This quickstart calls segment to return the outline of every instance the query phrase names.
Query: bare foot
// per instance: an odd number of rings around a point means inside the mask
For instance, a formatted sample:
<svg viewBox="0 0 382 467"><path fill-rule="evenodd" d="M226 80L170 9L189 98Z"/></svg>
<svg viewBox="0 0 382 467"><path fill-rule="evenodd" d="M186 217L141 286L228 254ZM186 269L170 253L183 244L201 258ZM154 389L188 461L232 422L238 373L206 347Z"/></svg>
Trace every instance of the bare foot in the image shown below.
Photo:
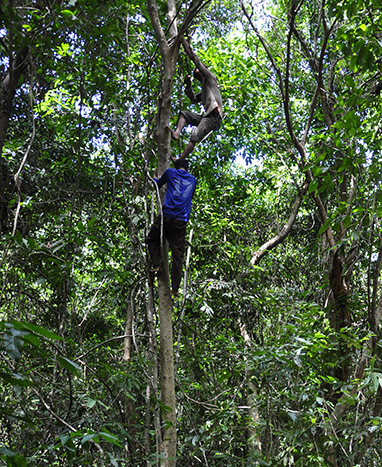
<svg viewBox="0 0 382 467"><path fill-rule="evenodd" d="M175 157L171 156L170 157L171 160L174 164L177 159Z"/></svg>
<svg viewBox="0 0 382 467"><path fill-rule="evenodd" d="M174 296L179 298L179 296L180 296L178 291L176 291L172 290L172 293Z"/></svg>
<svg viewBox="0 0 382 467"><path fill-rule="evenodd" d="M176 142L179 138L180 133L179 135L179 133L173 130L169 127L171 134L172 140L173 138Z"/></svg>

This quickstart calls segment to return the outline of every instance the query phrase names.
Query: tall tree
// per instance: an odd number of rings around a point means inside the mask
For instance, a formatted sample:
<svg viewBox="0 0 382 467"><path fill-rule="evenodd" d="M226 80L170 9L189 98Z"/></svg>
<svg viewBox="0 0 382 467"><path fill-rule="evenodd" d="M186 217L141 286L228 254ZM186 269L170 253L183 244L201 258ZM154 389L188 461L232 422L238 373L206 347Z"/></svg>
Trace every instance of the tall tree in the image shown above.
<svg viewBox="0 0 382 467"><path fill-rule="evenodd" d="M381 360L379 355L380 283L380 84L379 3L371 1L315 2L262 2L270 11L245 9L248 14L239 24L240 12L232 2L183 5L148 2L69 0L65 3L7 2L15 36L29 37L28 62L13 98L13 113L4 139L3 160L9 170L6 231L11 231L17 219L15 236L2 232L0 266L0 387L4 395L0 410L0 462L9 465L174 465L245 466L250 465L380 465ZM158 298L145 265L144 236L155 208L148 174L158 160L160 174L168 167L170 154L169 105L184 108L181 74L189 71L176 38L188 28L199 57L218 75L225 104L223 126L199 145L190 157L198 185L192 222L194 233L188 267L188 291L182 303L171 303L167 269L159 279L159 318L155 310ZM20 208L12 180L27 153L19 179ZM8 52L2 48L1 71L4 79L8 70ZM240 154L251 164L244 170L232 162ZM4 45L9 42L9 26L0 31ZM175 370L173 366L174 328L177 332ZM37 4L45 5L43 18L38 19ZM36 35L38 23L50 26Z"/></svg>
<svg viewBox="0 0 382 467"><path fill-rule="evenodd" d="M168 246L162 250L162 262L164 266L158 276L159 300L161 368L161 401L165 409L163 414L165 426L163 437L163 465L170 467L176 465L176 409L173 340L172 317L172 304L169 278L168 257ZM160 176L169 166L170 156L170 133L168 128L170 119L171 109L172 85L176 69L176 65L179 48L179 44L177 40L177 23L175 2L171 0L167 1L168 9L167 17L169 24L168 28L163 27L160 19L156 2L148 0L148 9L160 50L163 73L158 91L158 102L156 130L156 138L158 154L158 171ZM165 29L172 40L171 46L165 32Z"/></svg>
<svg viewBox="0 0 382 467"><path fill-rule="evenodd" d="M288 163L298 168L302 180L289 219L281 231L257 250L251 261L252 266L258 264L266 252L283 242L295 223L303 199L308 192L315 203L321 226L319 233L323 236L327 276L329 283L327 309L333 329L337 332L338 358L334 373L337 382L349 383L351 367L356 381L362 380L366 363L375 348L375 338L369 338L364 347L363 356L356 364L356 355L349 355L348 338L354 318L355 297L351 290L351 281L358 255L365 256L375 247L380 251L378 236L371 235L370 242L359 242L359 228L365 221L359 214L376 194L362 189L363 177L369 178L372 173L365 174L365 153L359 142L369 138L368 119L375 113L368 108L375 98L375 84L380 81L376 65L381 50L378 41L379 29L375 20L379 15L373 2L359 2L357 14L354 3L340 7L322 2L315 6L303 2L297 3L292 1L275 9L274 29L261 34L251 12L243 2L242 7L253 32L261 45L271 67L271 76L277 86L284 115L283 126L289 134L289 146L282 147L280 124L270 120L268 133L277 151L287 151ZM378 298L381 294L379 280L380 263L377 259L375 272L369 282L372 299L368 306L369 331L376 337L381 314ZM359 387L357 382L350 389L334 391L331 401L336 404L332 414L333 434L339 429L340 421L348 408L349 394L353 396ZM328 456L333 465L337 465L337 450L333 447ZM354 46L352 51L341 46L342 36ZM288 26L284 33L277 26L276 21ZM361 29L371 34L361 39ZM374 153L373 143L367 149ZM307 70L306 80L301 70ZM303 93L298 97L296 90ZM345 6L346 16L342 13Z"/></svg>
<svg viewBox="0 0 382 467"><path fill-rule="evenodd" d="M156 0L148 0L147 4L151 21L158 43L161 56L162 74L158 91L158 104L155 135L158 154L158 175L162 174L169 166L170 158L170 146L171 136L169 128L170 118L173 80L177 69L177 59L179 51L179 39L178 35L184 32L203 2L197 2L191 6L185 15L178 33L178 14L174 0L168 0L166 17L168 26L164 27L164 20L160 16ZM163 437L163 446L164 456L163 465L170 467L176 465L176 410L173 341L171 293L169 283L168 254L168 247L165 243L162 253L162 262L164 266L158 275L159 299L160 334L161 370L161 400L163 405L168 408L164 414L165 426Z"/></svg>

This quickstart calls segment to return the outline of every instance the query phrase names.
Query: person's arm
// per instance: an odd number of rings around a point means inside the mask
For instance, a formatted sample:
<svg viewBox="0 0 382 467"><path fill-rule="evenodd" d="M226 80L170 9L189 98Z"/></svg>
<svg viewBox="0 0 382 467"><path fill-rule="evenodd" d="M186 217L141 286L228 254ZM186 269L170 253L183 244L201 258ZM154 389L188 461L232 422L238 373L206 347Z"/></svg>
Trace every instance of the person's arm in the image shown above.
<svg viewBox="0 0 382 467"><path fill-rule="evenodd" d="M154 178L154 180L157 184L159 189L165 184L167 183L168 168L162 175L159 180L156 178Z"/></svg>
<svg viewBox="0 0 382 467"><path fill-rule="evenodd" d="M204 77L212 76L215 77L212 72L208 69L206 65L203 64L199 58L191 48L190 46L184 38L185 37L181 36L180 41L182 44L188 57L193 61L195 65Z"/></svg>
<svg viewBox="0 0 382 467"><path fill-rule="evenodd" d="M179 39L183 46L186 53L191 60L195 63L195 59L199 59L198 58L191 48L187 41L185 40L184 36L180 36L180 38Z"/></svg>
<svg viewBox="0 0 382 467"><path fill-rule="evenodd" d="M186 96L190 99L191 103L194 104L201 102L201 93L199 93L195 95L192 87L191 82L190 76L187 76L184 81L185 87L185 92Z"/></svg>

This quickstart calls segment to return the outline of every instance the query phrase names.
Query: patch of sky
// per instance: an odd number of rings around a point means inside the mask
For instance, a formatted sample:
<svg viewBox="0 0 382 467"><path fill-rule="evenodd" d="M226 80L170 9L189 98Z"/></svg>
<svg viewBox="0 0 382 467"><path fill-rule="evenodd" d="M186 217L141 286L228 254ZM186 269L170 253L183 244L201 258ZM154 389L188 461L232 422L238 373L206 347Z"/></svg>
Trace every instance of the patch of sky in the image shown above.
<svg viewBox="0 0 382 467"><path fill-rule="evenodd" d="M270 30L272 26L273 21L269 11L270 0L259 0L253 2L249 5L245 5L248 12L251 16L251 20L259 32L264 31ZM236 21L231 30L229 36L231 39L243 37L248 28L245 20L239 20L241 21ZM195 42L202 42L205 38L204 32L197 27L193 33Z"/></svg>
<svg viewBox="0 0 382 467"><path fill-rule="evenodd" d="M74 105L75 111L79 113L83 118L88 118L90 115L92 111L92 108L83 103L79 98L75 103Z"/></svg>
<svg viewBox="0 0 382 467"><path fill-rule="evenodd" d="M258 167L262 166L262 160L252 156L248 156L246 153L246 148L239 148L234 155L234 165L241 168Z"/></svg>
<svg viewBox="0 0 382 467"><path fill-rule="evenodd" d="M129 19L138 23L145 23L147 21L145 17L139 13L137 13L130 17Z"/></svg>
<svg viewBox="0 0 382 467"><path fill-rule="evenodd" d="M372 164L374 155L374 152L369 149L368 149L367 145L364 140L358 140L359 147L360 148L357 148L356 152L359 153L361 152L361 148L360 150L361 147L364 153L365 161L363 165L366 167L370 166Z"/></svg>
<svg viewBox="0 0 382 467"><path fill-rule="evenodd" d="M93 145L98 149L96 150L101 151L110 152L111 148L107 137L106 135L99 135L101 136L93 137L91 140L92 145Z"/></svg>
<svg viewBox="0 0 382 467"><path fill-rule="evenodd" d="M252 21L255 26L259 31L264 30L269 30L272 26L273 21L270 12L270 7L271 3L270 0L260 0L253 2L248 5L244 5L250 15L251 15Z"/></svg>
<svg viewBox="0 0 382 467"><path fill-rule="evenodd" d="M3 66L4 68L8 68L9 64L9 57L0 57L0 66Z"/></svg>
<svg viewBox="0 0 382 467"><path fill-rule="evenodd" d="M8 67L9 63L9 57L7 56L4 56L0 57L0 66L3 66ZM0 31L0 38L4 38L7 34L7 30L3 28L1 28Z"/></svg>
<svg viewBox="0 0 382 467"><path fill-rule="evenodd" d="M371 258L371 262L376 262L378 258L379 254L378 256L378 253L374 252L373 254L372 252Z"/></svg>

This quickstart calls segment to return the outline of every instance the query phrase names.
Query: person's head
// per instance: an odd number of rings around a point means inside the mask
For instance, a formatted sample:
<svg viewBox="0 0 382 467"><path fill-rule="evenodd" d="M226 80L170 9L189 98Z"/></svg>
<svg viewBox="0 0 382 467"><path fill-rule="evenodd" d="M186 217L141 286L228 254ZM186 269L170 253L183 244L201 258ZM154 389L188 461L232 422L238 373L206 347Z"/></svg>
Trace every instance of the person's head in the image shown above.
<svg viewBox="0 0 382 467"><path fill-rule="evenodd" d="M187 159L177 159L176 161L175 159L174 165L175 169L185 169L187 172L189 169L189 164Z"/></svg>
<svg viewBox="0 0 382 467"><path fill-rule="evenodd" d="M203 76L199 69L197 68L195 68L193 72L193 76L195 80L196 79L201 82L203 81Z"/></svg>

